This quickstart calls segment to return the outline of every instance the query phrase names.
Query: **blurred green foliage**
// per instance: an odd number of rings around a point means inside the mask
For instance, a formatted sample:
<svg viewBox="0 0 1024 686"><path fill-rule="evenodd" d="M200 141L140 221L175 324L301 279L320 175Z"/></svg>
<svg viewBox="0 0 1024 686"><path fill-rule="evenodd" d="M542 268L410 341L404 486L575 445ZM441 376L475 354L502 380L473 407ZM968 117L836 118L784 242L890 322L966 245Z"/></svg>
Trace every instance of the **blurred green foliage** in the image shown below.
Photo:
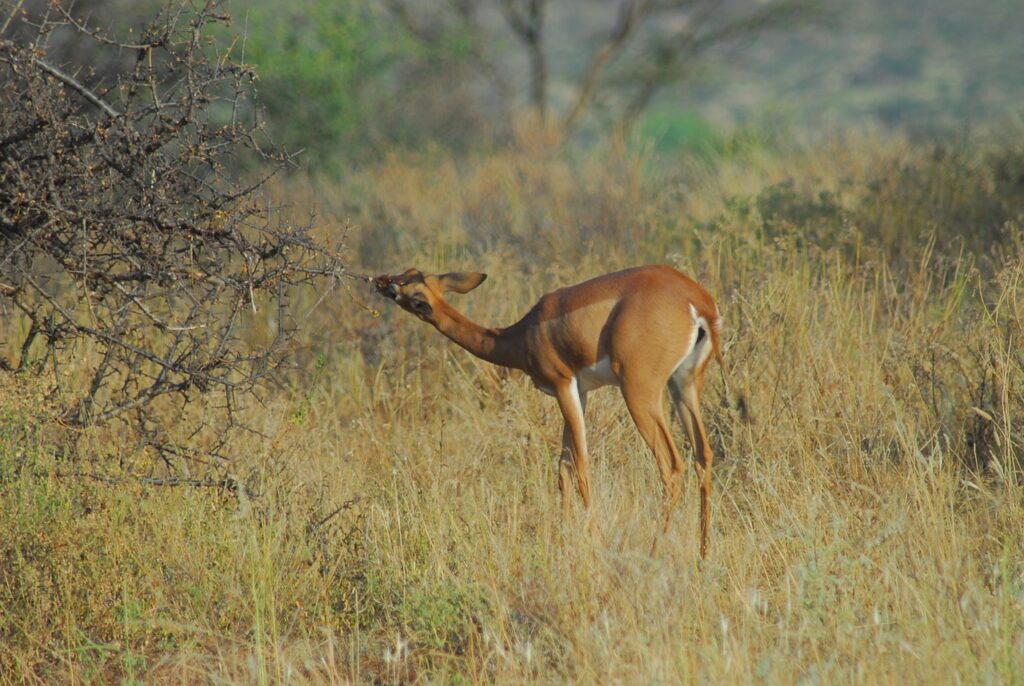
<svg viewBox="0 0 1024 686"><path fill-rule="evenodd" d="M337 171L339 165L364 160L396 146L420 146L433 139L452 144L465 133L464 119L474 113L460 101L460 76L469 57L469 39L457 30L448 28L429 43L407 31L381 3L368 3L357 0L295 0L284 7L273 0L252 0L232 6L240 29L245 35L244 60L257 68L259 101L267 119L272 140L292 152L303 150L304 166L316 165L320 170Z"/></svg>
<svg viewBox="0 0 1024 686"><path fill-rule="evenodd" d="M651 111L641 120L639 133L644 138L648 138L654 141L656 149L663 151L685 150L700 153L710 153L721 144L721 134L710 121L694 111L677 111L670 109L660 108Z"/></svg>
<svg viewBox="0 0 1024 686"><path fill-rule="evenodd" d="M244 17L237 17L245 32L244 59L256 66L259 74L259 97L268 119L274 141L293 152L303 148L304 154L322 162L338 154L362 154L373 144L362 135L374 113L368 87L376 87L375 80L385 78L388 68L412 48L399 32L391 30L381 16L364 3L352 0L294 0L285 6L271 0L256 0L248 6Z"/></svg>

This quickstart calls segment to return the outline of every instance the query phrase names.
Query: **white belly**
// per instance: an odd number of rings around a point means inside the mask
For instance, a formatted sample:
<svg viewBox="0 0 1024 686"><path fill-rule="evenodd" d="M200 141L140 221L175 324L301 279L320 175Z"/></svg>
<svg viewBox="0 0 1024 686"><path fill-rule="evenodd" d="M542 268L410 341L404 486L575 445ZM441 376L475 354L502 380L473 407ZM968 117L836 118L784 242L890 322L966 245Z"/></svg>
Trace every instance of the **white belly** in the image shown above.
<svg viewBox="0 0 1024 686"><path fill-rule="evenodd" d="M576 372L576 380L578 392L583 394L606 385L620 386L619 380L612 371L609 357L605 357L593 365L581 369ZM534 379L534 384L537 389L548 395L554 396L556 392L553 388L543 384Z"/></svg>

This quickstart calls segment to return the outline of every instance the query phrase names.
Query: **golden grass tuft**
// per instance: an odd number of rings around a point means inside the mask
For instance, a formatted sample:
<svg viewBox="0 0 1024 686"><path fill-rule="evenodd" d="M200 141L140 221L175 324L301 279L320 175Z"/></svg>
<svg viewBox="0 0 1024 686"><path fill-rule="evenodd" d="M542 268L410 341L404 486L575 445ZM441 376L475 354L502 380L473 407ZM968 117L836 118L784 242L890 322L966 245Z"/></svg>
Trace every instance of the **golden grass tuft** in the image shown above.
<svg viewBox="0 0 1024 686"><path fill-rule="evenodd" d="M492 278L458 304L485 323L510 323L544 291L638 262L669 261L703 280L719 298L726 319L725 354L733 385L748 398L755 422L746 424L727 406L717 374L710 375L704 411L717 457L711 559L698 566L696 478L687 473L685 496L655 556L648 555L661 509L656 469L613 389L596 392L587 411L600 531L589 535L578 506L571 521L561 521L555 473L560 422L553 402L516 373L504 374L445 342L436 332L361 290L353 294L383 312L376 319L336 288L308 336L293 390L252 411L272 439L247 438L250 458L232 467L253 494L117 482L114 465L71 465L60 455L61 437L30 379L0 379L0 676L6 682L413 683L1020 683L1024 678L1024 506L1021 445L1024 435L1024 256L1020 242L1024 190L1005 181L988 147L939 158L935 149L874 133L771 152L760 149L703 162L654 160L624 149L599 150L572 160L519 148L468 160L395 158L340 183L292 179L277 188L302 211L318 205L325 235L356 225L350 237L366 270L481 268ZM97 454L110 455L110 434L96 434ZM87 470L107 480L65 476Z"/></svg>

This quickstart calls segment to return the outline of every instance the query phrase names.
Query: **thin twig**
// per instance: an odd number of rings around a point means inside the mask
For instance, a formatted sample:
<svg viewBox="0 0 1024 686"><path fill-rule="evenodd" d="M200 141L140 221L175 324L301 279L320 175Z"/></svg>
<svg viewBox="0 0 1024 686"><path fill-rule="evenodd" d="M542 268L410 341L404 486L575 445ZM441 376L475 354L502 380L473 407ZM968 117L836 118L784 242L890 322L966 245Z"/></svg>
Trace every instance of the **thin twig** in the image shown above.
<svg viewBox="0 0 1024 686"><path fill-rule="evenodd" d="M41 69L58 79L70 87L91 103L105 112L112 118L117 118L121 116L119 112L101 99L77 80L55 67L38 58L32 58L32 61Z"/></svg>
<svg viewBox="0 0 1024 686"><path fill-rule="evenodd" d="M362 498L360 496L356 496L351 499L343 503L330 513L316 522L309 525L308 528L308 532L310 533L314 532L333 518L343 511L350 509L361 502Z"/></svg>

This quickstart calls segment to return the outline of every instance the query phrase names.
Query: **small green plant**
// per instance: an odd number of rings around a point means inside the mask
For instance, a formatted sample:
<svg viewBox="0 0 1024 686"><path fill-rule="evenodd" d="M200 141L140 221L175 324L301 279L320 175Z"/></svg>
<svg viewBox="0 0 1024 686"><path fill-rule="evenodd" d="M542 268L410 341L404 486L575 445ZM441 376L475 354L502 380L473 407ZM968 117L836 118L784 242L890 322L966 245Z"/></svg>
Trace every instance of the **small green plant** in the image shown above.
<svg viewBox="0 0 1024 686"><path fill-rule="evenodd" d="M306 385L306 387L297 406L292 414L291 420L294 425L301 426L305 424L309 412L312 406L312 397L322 377L327 366L326 358L323 353L319 353L313 367L312 373Z"/></svg>
<svg viewBox="0 0 1024 686"><path fill-rule="evenodd" d="M464 654L471 636L487 611L487 605L480 591L471 586L452 581L447 581L421 588L408 589L397 610L398 621L405 628L417 647L426 651Z"/></svg>

